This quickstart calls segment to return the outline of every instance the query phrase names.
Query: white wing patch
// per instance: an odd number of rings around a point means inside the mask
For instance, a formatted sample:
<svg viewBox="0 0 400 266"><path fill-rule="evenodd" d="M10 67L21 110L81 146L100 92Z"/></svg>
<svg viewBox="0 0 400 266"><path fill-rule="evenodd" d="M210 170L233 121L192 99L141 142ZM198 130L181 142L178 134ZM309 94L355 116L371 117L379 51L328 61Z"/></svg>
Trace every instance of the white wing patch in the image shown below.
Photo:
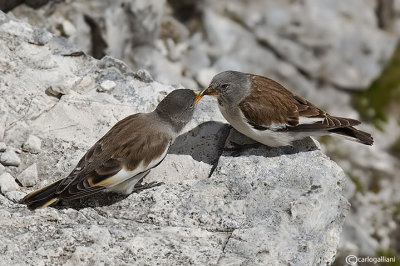
<svg viewBox="0 0 400 266"><path fill-rule="evenodd" d="M303 117L299 117L299 125L302 124L312 124L317 122L321 122L325 120L325 118L315 118Z"/></svg>
<svg viewBox="0 0 400 266"><path fill-rule="evenodd" d="M273 130L278 130L284 128L286 128L287 125L285 124L279 124L271 123L271 125L270 126L266 126L262 125L263 127Z"/></svg>
<svg viewBox="0 0 400 266"><path fill-rule="evenodd" d="M124 168L123 168L117 173L113 176L95 185L100 185L108 187L106 188L111 188L133 177L154 167L162 161L165 157L171 144L172 143L169 143L164 151L161 156L152 161L146 166L144 165L142 160L140 163L135 169L131 170L130 171Z"/></svg>

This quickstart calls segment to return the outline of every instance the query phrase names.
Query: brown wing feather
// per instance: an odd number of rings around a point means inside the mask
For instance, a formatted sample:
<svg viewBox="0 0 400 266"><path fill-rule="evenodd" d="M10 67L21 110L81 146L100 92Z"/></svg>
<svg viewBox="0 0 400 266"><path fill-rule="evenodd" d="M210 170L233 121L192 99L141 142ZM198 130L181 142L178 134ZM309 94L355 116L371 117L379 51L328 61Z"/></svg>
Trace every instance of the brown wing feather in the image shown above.
<svg viewBox="0 0 400 266"><path fill-rule="evenodd" d="M307 100L291 92L278 83L265 77L248 74L252 81L252 93L243 100L239 105L242 112L250 125L259 130L266 130L273 125L282 127L275 130L284 131L310 131L327 130L340 127L352 126L360 124L358 120L331 116ZM323 120L314 123L306 124L299 124L300 118L323 118Z"/></svg>

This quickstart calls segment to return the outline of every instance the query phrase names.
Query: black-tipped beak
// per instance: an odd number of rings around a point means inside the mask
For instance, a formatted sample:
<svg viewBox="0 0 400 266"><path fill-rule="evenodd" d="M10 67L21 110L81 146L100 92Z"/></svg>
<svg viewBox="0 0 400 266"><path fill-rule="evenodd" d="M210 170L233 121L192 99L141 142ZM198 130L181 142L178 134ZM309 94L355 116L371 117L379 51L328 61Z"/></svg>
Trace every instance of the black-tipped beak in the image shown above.
<svg viewBox="0 0 400 266"><path fill-rule="evenodd" d="M210 88L207 88L203 90L197 95L195 103L196 101L196 103L205 95L218 95L218 91L209 87Z"/></svg>

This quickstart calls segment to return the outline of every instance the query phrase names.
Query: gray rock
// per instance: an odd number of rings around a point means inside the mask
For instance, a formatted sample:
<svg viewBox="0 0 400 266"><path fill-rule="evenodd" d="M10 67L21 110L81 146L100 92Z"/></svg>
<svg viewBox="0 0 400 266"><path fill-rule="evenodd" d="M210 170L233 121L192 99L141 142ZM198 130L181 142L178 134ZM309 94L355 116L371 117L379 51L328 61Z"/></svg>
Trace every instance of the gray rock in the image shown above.
<svg viewBox="0 0 400 266"><path fill-rule="evenodd" d="M27 168L17 176L17 180L24 186L31 186L35 185L38 181L38 176L36 163L33 164Z"/></svg>
<svg viewBox="0 0 400 266"><path fill-rule="evenodd" d="M3 194L7 192L12 191L19 190L19 187L12 175L8 173L4 173L0 175L0 190Z"/></svg>
<svg viewBox="0 0 400 266"><path fill-rule="evenodd" d="M5 151L7 147L5 143L4 142L0 142L0 152L4 152Z"/></svg>
<svg viewBox="0 0 400 266"><path fill-rule="evenodd" d="M154 81L152 76L151 75L147 70L143 69L139 69L135 74L136 77L140 80L144 82L149 82L149 83Z"/></svg>
<svg viewBox="0 0 400 266"><path fill-rule="evenodd" d="M15 152L16 151L11 150L7 150L7 151L1 154L0 157L0 163L1 163L6 166L19 166L21 162L20 158L19 157Z"/></svg>
<svg viewBox="0 0 400 266"><path fill-rule="evenodd" d="M143 187L127 197L104 193L78 200L60 202L58 206L32 212L15 202L32 189L22 188L22 193L12 193L0 198L2 216L0 238L1 260L3 264L82 264L239 265L290 264L294 265L329 264L334 260L342 224L349 206L342 193L345 180L344 172L323 154L311 139L298 142L294 146L272 149L260 145L246 150L234 150L230 142L242 144L248 140L229 127L217 109L215 99L205 97L198 105L194 117L173 145L166 159L143 180ZM133 113L151 111L162 98L178 86L165 85L148 79L144 82L121 61L108 57L98 60L84 56L62 39L50 38L42 45L31 44L36 31L28 24L4 16L0 25L0 36L13 36L9 38L0 38L0 55L0 62L8 62L4 83L1 87L0 108L10 105L7 115L14 125L8 129L4 141L10 146L21 146L28 134L41 135L42 143L40 156L29 153L22 153L25 164L30 165L40 160L42 166L37 168L39 179L33 190L64 177L70 172L88 148L119 120ZM54 83L62 84L69 93L58 98L44 94L43 89ZM114 81L118 86L106 93L95 92L104 80ZM29 97L31 107L25 109L24 97ZM23 84L31 84L28 93ZM158 182L158 186L150 186L151 182ZM7 180L14 179L7 173Z"/></svg>
<svg viewBox="0 0 400 266"><path fill-rule="evenodd" d="M41 139L34 135L29 135L27 140L26 141L23 145L22 149L25 151L35 154L40 153L41 149Z"/></svg>
<svg viewBox="0 0 400 266"><path fill-rule="evenodd" d="M3 174L5 172L5 168L1 163L0 165L0 174Z"/></svg>

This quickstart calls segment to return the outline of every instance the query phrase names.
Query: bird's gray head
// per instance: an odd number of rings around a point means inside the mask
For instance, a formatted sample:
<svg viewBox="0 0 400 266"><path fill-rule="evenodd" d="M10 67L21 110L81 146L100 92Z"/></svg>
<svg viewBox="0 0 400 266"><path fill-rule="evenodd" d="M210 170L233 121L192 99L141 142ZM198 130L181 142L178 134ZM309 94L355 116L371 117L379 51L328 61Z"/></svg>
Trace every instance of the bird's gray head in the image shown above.
<svg viewBox="0 0 400 266"><path fill-rule="evenodd" d="M158 115L162 119L171 123L175 130L178 132L191 120L195 109L196 101L196 94L194 91L187 89L179 89L173 91L166 96L158 105L155 111Z"/></svg>
<svg viewBox="0 0 400 266"><path fill-rule="evenodd" d="M217 95L218 99L220 105L224 105L225 102L231 105L238 104L250 93L250 80L247 74L241 72L233 71L226 71L220 73L213 77L212 81L207 89L201 92L201 94L206 95Z"/></svg>

